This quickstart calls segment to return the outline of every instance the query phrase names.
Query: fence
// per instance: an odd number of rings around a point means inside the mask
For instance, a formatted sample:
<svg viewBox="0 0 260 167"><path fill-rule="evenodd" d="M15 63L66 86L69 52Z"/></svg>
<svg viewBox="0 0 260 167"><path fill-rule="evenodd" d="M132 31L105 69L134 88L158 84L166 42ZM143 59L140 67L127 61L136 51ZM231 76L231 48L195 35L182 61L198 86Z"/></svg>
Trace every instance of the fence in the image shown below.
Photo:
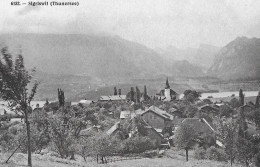
<svg viewBox="0 0 260 167"><path fill-rule="evenodd" d="M122 155L116 154L108 156L97 155L96 159L98 164L104 164L111 163L119 161L132 160L137 159L141 159L145 157L149 157L152 154L157 155L157 151L151 151L153 152L149 151L151 152L147 152L140 154L126 154Z"/></svg>

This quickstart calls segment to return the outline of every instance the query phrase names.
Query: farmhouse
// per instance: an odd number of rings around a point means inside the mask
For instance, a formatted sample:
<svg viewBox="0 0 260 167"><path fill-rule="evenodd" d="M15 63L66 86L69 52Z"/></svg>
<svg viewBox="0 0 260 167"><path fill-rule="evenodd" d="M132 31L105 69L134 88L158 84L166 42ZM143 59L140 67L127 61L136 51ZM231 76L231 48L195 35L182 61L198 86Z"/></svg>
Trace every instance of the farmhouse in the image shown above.
<svg viewBox="0 0 260 167"><path fill-rule="evenodd" d="M154 128L159 129L164 129L168 127L171 127L171 123L173 119L173 116L169 114L165 111L158 108L159 107L152 106L147 109L141 115L146 122L151 126Z"/></svg>

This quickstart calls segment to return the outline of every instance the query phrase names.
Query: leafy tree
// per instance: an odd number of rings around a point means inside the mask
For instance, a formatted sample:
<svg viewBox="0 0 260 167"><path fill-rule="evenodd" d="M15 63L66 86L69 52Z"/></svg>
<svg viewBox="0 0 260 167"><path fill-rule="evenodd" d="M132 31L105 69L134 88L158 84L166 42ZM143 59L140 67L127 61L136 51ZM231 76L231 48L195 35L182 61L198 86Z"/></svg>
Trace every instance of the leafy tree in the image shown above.
<svg viewBox="0 0 260 167"><path fill-rule="evenodd" d="M230 160L231 165L231 167L233 163L237 152L236 148L237 134L237 124L233 119L221 119L219 118L215 124L216 128L216 139L223 143L225 150L225 151L227 155Z"/></svg>
<svg viewBox="0 0 260 167"><path fill-rule="evenodd" d="M20 53L16 58L15 61L11 58L13 57L8 51L7 47L4 47L1 51L1 55L2 59L0 61L0 75L1 79L0 82L0 86L1 98L5 100L10 102L10 108L16 107L16 111L18 112L22 112L25 118L25 121L27 129L27 134L28 165L32 167L31 154L31 146L30 127L30 123L28 119L28 116L30 108L30 103L33 99L37 89L38 85L38 82L34 83L30 92L28 90L28 85L31 81L32 79L32 75L25 69L24 64L23 57ZM36 70L32 70L33 73Z"/></svg>
<svg viewBox="0 0 260 167"><path fill-rule="evenodd" d="M181 124L176 133L175 143L178 148L185 149L186 153L186 161L188 161L188 150L192 148L193 143L197 136L195 128L188 124Z"/></svg>
<svg viewBox="0 0 260 167"><path fill-rule="evenodd" d="M255 120L256 128L259 129L260 129L260 109L257 109L253 112L255 112Z"/></svg>
<svg viewBox="0 0 260 167"><path fill-rule="evenodd" d="M233 113L232 107L231 109L228 105L223 105L221 106L220 106L219 110L220 116L223 116L230 117Z"/></svg>
<svg viewBox="0 0 260 167"><path fill-rule="evenodd" d="M200 94L200 93L194 90L185 90L184 93L184 99L190 102L191 103L193 103L198 100L201 95Z"/></svg>
<svg viewBox="0 0 260 167"><path fill-rule="evenodd" d="M230 101L230 106L231 104L232 108L236 108L240 106L239 100L236 98L232 98Z"/></svg>
<svg viewBox="0 0 260 167"><path fill-rule="evenodd" d="M196 106L192 105L187 105L184 110L184 115L188 118L193 118L198 111L198 108Z"/></svg>

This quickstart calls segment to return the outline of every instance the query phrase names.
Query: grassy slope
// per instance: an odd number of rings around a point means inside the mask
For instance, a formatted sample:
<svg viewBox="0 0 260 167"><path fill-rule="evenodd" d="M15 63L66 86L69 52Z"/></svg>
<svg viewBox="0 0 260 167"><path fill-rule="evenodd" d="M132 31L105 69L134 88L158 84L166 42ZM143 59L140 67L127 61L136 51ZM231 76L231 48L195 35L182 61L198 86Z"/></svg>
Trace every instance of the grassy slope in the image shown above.
<svg viewBox="0 0 260 167"><path fill-rule="evenodd" d="M207 160L198 160L194 159L192 150L190 153L189 162L185 161L184 151L176 151L170 150L166 152L164 157L160 158L154 157L156 158L146 158L134 160L128 160L111 163L104 165L98 164L94 161L89 160L88 163L86 163L78 157L76 161L66 160L58 158L45 155L44 156L40 155L33 155L33 167L69 167L73 166L84 167L105 167L103 166L110 167L122 167L120 166L129 167L147 167L145 166L154 167L227 167L231 165L227 163ZM20 154L15 154L15 156L11 159L9 164L3 164L4 160L7 158L7 154L0 154L0 167L13 167L26 166L26 154ZM232 165L235 167L243 167L238 165Z"/></svg>

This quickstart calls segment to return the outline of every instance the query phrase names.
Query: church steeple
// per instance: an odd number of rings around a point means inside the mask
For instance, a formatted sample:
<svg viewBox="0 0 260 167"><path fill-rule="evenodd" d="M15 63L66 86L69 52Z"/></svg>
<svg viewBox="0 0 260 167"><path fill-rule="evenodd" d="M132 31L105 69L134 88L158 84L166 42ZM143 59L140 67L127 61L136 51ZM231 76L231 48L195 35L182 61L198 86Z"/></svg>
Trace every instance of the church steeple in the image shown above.
<svg viewBox="0 0 260 167"><path fill-rule="evenodd" d="M168 77L167 76L166 85L165 89L170 89L170 86L168 81Z"/></svg>

